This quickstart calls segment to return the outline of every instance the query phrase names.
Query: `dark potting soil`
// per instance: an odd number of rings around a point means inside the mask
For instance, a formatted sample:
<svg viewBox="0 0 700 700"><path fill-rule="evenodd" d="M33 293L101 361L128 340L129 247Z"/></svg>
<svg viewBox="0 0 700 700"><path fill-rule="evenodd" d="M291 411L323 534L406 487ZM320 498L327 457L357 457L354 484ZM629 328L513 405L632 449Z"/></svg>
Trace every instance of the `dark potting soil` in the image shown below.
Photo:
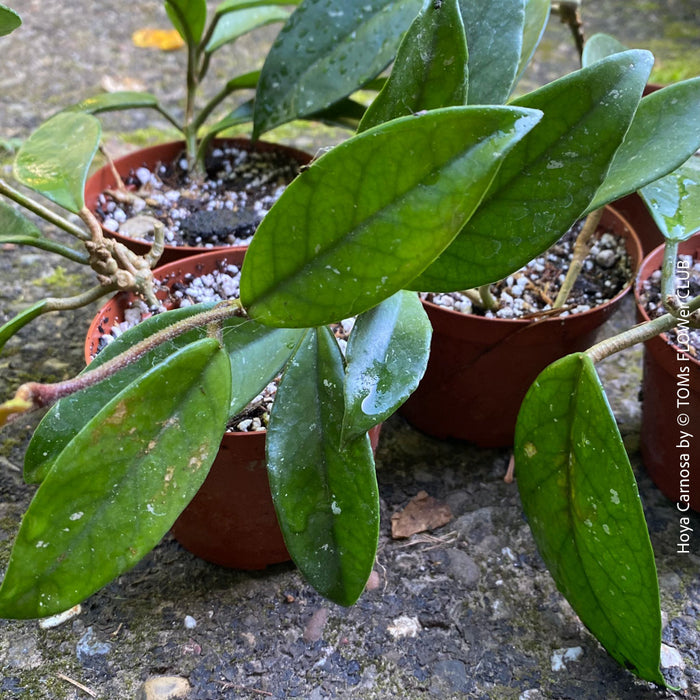
<svg viewBox="0 0 700 700"><path fill-rule="evenodd" d="M239 297L240 281L240 267L222 260L212 273L197 275L188 274L182 282L169 283L165 280L161 281L164 287L168 289L169 308L181 308L204 302L216 302ZM279 381L277 376L244 409L230 420L227 429L231 432L252 432L266 430ZM142 300L136 300L132 306L125 310L123 322L114 326L100 338L98 351L124 332L153 314ZM354 325L354 319L348 319L331 326L344 355L348 337ZM164 311L166 307L162 306L156 313Z"/></svg>
<svg viewBox="0 0 700 700"><path fill-rule="evenodd" d="M688 301L700 295L700 260L690 255L678 255L676 269L677 277L677 284L676 288L680 301ZM642 284L640 292L640 299L650 319L654 319L666 313L661 299L661 287L662 275L660 269L651 274ZM665 334L673 345L700 361L700 329L684 328L679 326Z"/></svg>
<svg viewBox="0 0 700 700"><path fill-rule="evenodd" d="M546 314L552 307L570 264L576 239L584 223L579 222L555 243L548 251L505 279L490 285L491 293L497 303L496 310L485 311L473 298L479 292L421 293L423 299L455 311L491 318L509 319L535 317ZM599 228L583 267L562 310L558 315L562 317L587 311L613 298L629 284L633 274L631 262L625 246L625 240L611 231Z"/></svg>
<svg viewBox="0 0 700 700"><path fill-rule="evenodd" d="M207 177L204 181L188 176L186 159L182 156L172 163L158 164L153 171L144 166L131 171L124 181L128 193L111 190L98 196L96 212L106 229L138 240L153 241L153 224L155 219L163 224L166 246L200 246L204 248L226 245L247 245L263 217L298 173L300 163L283 152L254 150L228 146L214 149L205 164Z"/></svg>

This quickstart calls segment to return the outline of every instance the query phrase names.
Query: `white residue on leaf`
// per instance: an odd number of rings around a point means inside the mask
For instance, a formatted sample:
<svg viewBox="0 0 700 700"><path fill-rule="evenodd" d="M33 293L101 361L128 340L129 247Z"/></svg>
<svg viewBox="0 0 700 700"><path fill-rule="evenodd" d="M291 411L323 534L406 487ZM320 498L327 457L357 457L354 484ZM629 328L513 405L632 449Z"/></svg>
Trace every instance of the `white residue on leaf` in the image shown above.
<svg viewBox="0 0 700 700"><path fill-rule="evenodd" d="M607 535L610 535L610 529L608 525L607 524L603 524L602 528Z"/></svg>
<svg viewBox="0 0 700 700"><path fill-rule="evenodd" d="M69 518L71 521L75 521L80 519L84 516L84 512L80 511L70 514Z"/></svg>
<svg viewBox="0 0 700 700"><path fill-rule="evenodd" d="M153 515L160 517L164 516L166 514L164 513L157 513L155 510L153 505L149 503L146 507L147 511Z"/></svg>
<svg viewBox="0 0 700 700"><path fill-rule="evenodd" d="M611 502L616 505L620 503L620 499L618 493L614 489L610 489L611 498Z"/></svg>
<svg viewBox="0 0 700 700"><path fill-rule="evenodd" d="M331 509L333 514L336 515L340 515L342 511L335 500L334 499L331 503Z"/></svg>

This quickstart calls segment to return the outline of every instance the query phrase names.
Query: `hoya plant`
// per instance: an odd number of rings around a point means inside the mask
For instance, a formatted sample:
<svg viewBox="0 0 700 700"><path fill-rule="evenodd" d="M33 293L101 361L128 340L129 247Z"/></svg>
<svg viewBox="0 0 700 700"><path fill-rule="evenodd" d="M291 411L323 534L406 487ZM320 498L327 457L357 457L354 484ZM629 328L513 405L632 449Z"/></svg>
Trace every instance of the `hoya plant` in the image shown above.
<svg viewBox="0 0 700 700"><path fill-rule="evenodd" d="M280 89L291 106L306 98L264 74L317 37L327 18L372 16L372 30L329 41L309 62L320 68L325 56L370 54L373 43L395 31L395 7L411 12L389 79L362 117L355 135L317 159L288 187L258 228L243 263L240 300L167 312L149 319L115 341L77 378L55 385L26 384L0 410L4 418L53 403L28 445L24 478L40 485L20 527L0 593L0 615L21 618L44 616L72 607L131 566L158 542L206 478L228 419L280 370L282 375L267 434L268 471L277 514L290 554L312 586L334 601L349 605L361 594L375 558L379 518L376 479L366 431L388 416L415 387L427 360L429 329L414 291L454 291L479 286L507 275L550 247L577 219L630 192L663 185L699 146L700 79L686 81L641 98L654 58L645 50L600 51L581 69L523 96L511 96L539 40L550 9L548 0L450 0L392 3L302 2L268 55L258 87L255 110ZM524 507L542 555L560 589L611 655L641 678L661 684L659 596L652 553L631 468L595 373L594 362L611 350L661 331L677 322L672 315L547 368L526 398L516 435L516 470ZM326 324L357 315L344 358ZM286 112L260 110L258 131L285 119ZM341 104L351 92L345 88L327 104Z"/></svg>

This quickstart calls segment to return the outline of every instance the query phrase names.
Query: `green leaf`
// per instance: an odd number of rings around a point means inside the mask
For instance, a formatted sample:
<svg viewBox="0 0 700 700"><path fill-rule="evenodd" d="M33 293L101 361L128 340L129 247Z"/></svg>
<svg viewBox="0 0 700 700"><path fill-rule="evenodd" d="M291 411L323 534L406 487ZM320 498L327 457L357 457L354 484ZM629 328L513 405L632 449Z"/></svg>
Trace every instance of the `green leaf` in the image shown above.
<svg viewBox="0 0 700 700"><path fill-rule="evenodd" d="M673 172L645 187L639 193L666 239L675 242L684 241L700 229L700 156L695 155Z"/></svg>
<svg viewBox="0 0 700 700"><path fill-rule="evenodd" d="M263 7L273 5L298 5L301 0L226 0L216 7L215 16L221 16L229 12L243 9Z"/></svg>
<svg viewBox="0 0 700 700"><path fill-rule="evenodd" d="M304 0L294 12L279 34L265 60L256 98L253 137L290 120L317 112L349 95L380 72L393 59L402 35L419 10L423 0Z"/></svg>
<svg viewBox="0 0 700 700"><path fill-rule="evenodd" d="M97 119L89 114L64 112L56 115L40 126L20 148L14 163L14 173L17 180L73 213L78 213L84 206L84 191L87 175L100 141L101 127Z"/></svg>
<svg viewBox="0 0 700 700"><path fill-rule="evenodd" d="M644 680L666 685L660 671L661 618L658 585L654 559L634 476L613 416L592 362L584 353L565 357L544 370L530 389L522 405L516 428L514 449L517 481L524 509L539 550L558 587L584 623L614 658Z"/></svg>
<svg viewBox="0 0 700 700"><path fill-rule="evenodd" d="M551 0L525 0L524 11L524 22L521 52L515 80L513 82L513 87L515 87L529 64L539 44L547 24L549 18L551 7Z"/></svg>
<svg viewBox="0 0 700 700"><path fill-rule="evenodd" d="M206 0L165 0L165 9L173 25L188 45L196 45L201 39L206 21L207 11Z"/></svg>
<svg viewBox="0 0 700 700"><path fill-rule="evenodd" d="M444 250L475 209L494 176L505 153L539 120L539 112L503 107L453 107L395 120L369 130L332 149L293 181L262 222L246 254L241 277L241 299L251 318L280 327L309 327L348 318L370 308L405 286Z"/></svg>
<svg viewBox="0 0 700 700"><path fill-rule="evenodd" d="M411 287L425 291L453 291L475 287L501 279L526 264L549 247L574 224L596 193L621 142L637 107L653 61L651 54L644 51L630 51L609 58L560 79L513 102L514 106L540 109L545 113L542 121L509 154L479 208L449 248Z"/></svg>
<svg viewBox="0 0 700 700"><path fill-rule="evenodd" d="M344 128L350 128L353 132L356 131L363 116L366 110L366 106L350 98L344 98L325 109L305 117L305 119L317 121L333 126L338 126Z"/></svg>
<svg viewBox="0 0 700 700"><path fill-rule="evenodd" d="M0 243L18 243L21 239L30 244L35 240L44 236L38 227L16 209L4 201L0 201Z"/></svg>
<svg viewBox="0 0 700 700"><path fill-rule="evenodd" d="M284 329L272 328L247 320L235 327L235 332L224 330L223 341L231 361L232 384L234 390L229 411L231 417L239 412L271 381L275 378L295 350L304 333L302 329Z"/></svg>
<svg viewBox="0 0 700 700"><path fill-rule="evenodd" d="M525 0L459 0L469 51L469 104L503 104L509 97L516 77L521 57L525 16Z"/></svg>
<svg viewBox="0 0 700 700"><path fill-rule="evenodd" d="M582 65L585 67L612 55L626 51L628 48L612 36L602 33L597 33L585 41L582 56Z"/></svg>
<svg viewBox="0 0 700 700"><path fill-rule="evenodd" d="M432 327L416 293L400 291L373 309L359 316L349 337L346 354L345 389L345 412L343 422L343 440L350 440L363 434L393 414L415 389L424 373L429 356Z"/></svg>
<svg viewBox="0 0 700 700"><path fill-rule="evenodd" d="M47 299L36 302L16 315L0 327L0 351L10 338L22 328L33 320L47 311Z"/></svg>
<svg viewBox="0 0 700 700"><path fill-rule="evenodd" d="M252 121L254 100L252 99L241 104L229 114L211 126L206 130L206 134L201 138L210 138L219 133L225 130L241 124Z"/></svg>
<svg viewBox="0 0 700 700"><path fill-rule="evenodd" d="M456 0L444 0L440 6L428 0L406 33L399 49L390 78L367 110L357 131L362 131L397 117L421 111L456 105L466 105L468 76L467 71L467 47L463 24Z"/></svg>
<svg viewBox="0 0 700 700"><path fill-rule="evenodd" d="M14 618L42 617L60 612L78 603L128 569L156 545L200 487L217 452L224 431L230 397L229 361L215 339L207 338L186 347L158 365L129 386L95 415L63 450L35 496L22 522L0 592L0 616Z"/></svg>
<svg viewBox="0 0 700 700"><path fill-rule="evenodd" d="M204 50L208 53L212 53L222 46L233 41L257 28L276 22L285 22L290 14L287 10L271 5L264 5L257 7L229 12L220 17L210 40Z"/></svg>
<svg viewBox="0 0 700 700"><path fill-rule="evenodd" d="M349 605L355 602L362 592L374 564L379 530L379 499L371 447L366 435L341 445L341 427L344 408L343 391L343 360L335 339L327 327L307 331L305 338L286 369L276 395L266 439L267 458L271 490L280 525L288 551L304 576L319 593L341 605Z"/></svg>
<svg viewBox="0 0 700 700"><path fill-rule="evenodd" d="M39 424L25 453L24 478L29 483L42 481L63 449L83 427L85 423L118 394L152 367L187 345L206 337L206 328L200 327L187 332L159 346L99 384L62 399L53 406ZM281 331L273 333L257 324L240 318L232 318L222 323L221 336L224 347L229 355L231 382L231 404L228 408L228 415L232 416L257 395L277 372L293 349L289 347L297 337L297 331ZM94 359L87 371L106 362L143 339L172 324L200 313L212 307L214 303L204 303L152 316L124 333L104 348ZM247 350L247 343L260 352L260 357Z"/></svg>
<svg viewBox="0 0 700 700"><path fill-rule="evenodd" d="M673 171L688 159L700 146L700 77L680 82L652 93L643 98L621 146L616 153L607 176L588 208L587 213L635 191Z"/></svg>
<svg viewBox="0 0 700 700"><path fill-rule="evenodd" d="M138 108L157 108L159 104L157 98L153 95L145 92L127 91L119 91L121 92L105 93L99 94L88 98L63 110L63 112L84 112L90 114L95 114L100 112L131 109Z"/></svg>
<svg viewBox="0 0 700 700"><path fill-rule="evenodd" d="M8 7L0 4L0 36L7 35L19 27L22 23L20 16L15 11Z"/></svg>

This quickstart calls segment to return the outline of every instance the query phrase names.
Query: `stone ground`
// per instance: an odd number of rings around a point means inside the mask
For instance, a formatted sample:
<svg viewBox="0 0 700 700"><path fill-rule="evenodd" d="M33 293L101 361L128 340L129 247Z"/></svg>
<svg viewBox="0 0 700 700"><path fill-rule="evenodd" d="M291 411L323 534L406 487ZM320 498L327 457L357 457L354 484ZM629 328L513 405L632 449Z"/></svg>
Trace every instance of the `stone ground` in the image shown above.
<svg viewBox="0 0 700 700"><path fill-rule="evenodd" d="M176 676L189 682L191 698L331 697L374 698L616 698L628 700L700 696L700 518L693 517L692 554L676 554L679 531L678 512L648 481L638 456L640 352L631 351L608 363L603 373L637 472L660 577L665 641L672 649L668 678L683 689L676 694L651 687L619 668L584 628L557 591L538 555L520 509L516 486L502 482L509 455L507 450L481 450L469 445L432 440L411 429L399 416L390 420L383 431L376 462L382 501L382 532L373 585L354 607L345 609L322 600L288 564L253 573L225 570L194 558L169 537L132 570L84 603L81 616L48 631L33 622L0 621L0 696L10 698L136 698L150 676ZM136 77L174 104L183 95L176 75L184 56L136 50L128 43L132 31L143 26L166 26L159 2L140 3L125 11L84 0L62 3L17 0L13 4L26 21L23 29L3 40L0 83L0 139L22 138L60 106L94 93L103 77ZM82 341L94 308L41 319L12 341L0 357L0 394L5 397L27 378L50 381L69 377L82 367ZM0 255L0 322L44 294L66 294L66 285L82 279L80 270L30 249L13 249ZM11 541L33 490L21 481L22 453L36 419L30 417L3 432L0 450L0 570L6 565ZM693 20L691 2L670 2L661 15L645 3L645 13L618 7L614 23L607 23L605 5L591 0L586 6L591 30L605 29L630 42L659 28ZM389 517L422 489L450 506L455 518L441 529L403 541L390 540ZM529 79L575 66L565 30L552 21L540 67ZM146 113L134 113L119 121L106 119L109 143L122 144L116 132L140 128L139 140L161 134ZM257 65L268 32L240 52L246 66ZM310 142L304 134L297 142L312 147L338 135L315 132ZM623 324L633 317L629 302L612 323ZM229 54L222 63L240 59Z"/></svg>

